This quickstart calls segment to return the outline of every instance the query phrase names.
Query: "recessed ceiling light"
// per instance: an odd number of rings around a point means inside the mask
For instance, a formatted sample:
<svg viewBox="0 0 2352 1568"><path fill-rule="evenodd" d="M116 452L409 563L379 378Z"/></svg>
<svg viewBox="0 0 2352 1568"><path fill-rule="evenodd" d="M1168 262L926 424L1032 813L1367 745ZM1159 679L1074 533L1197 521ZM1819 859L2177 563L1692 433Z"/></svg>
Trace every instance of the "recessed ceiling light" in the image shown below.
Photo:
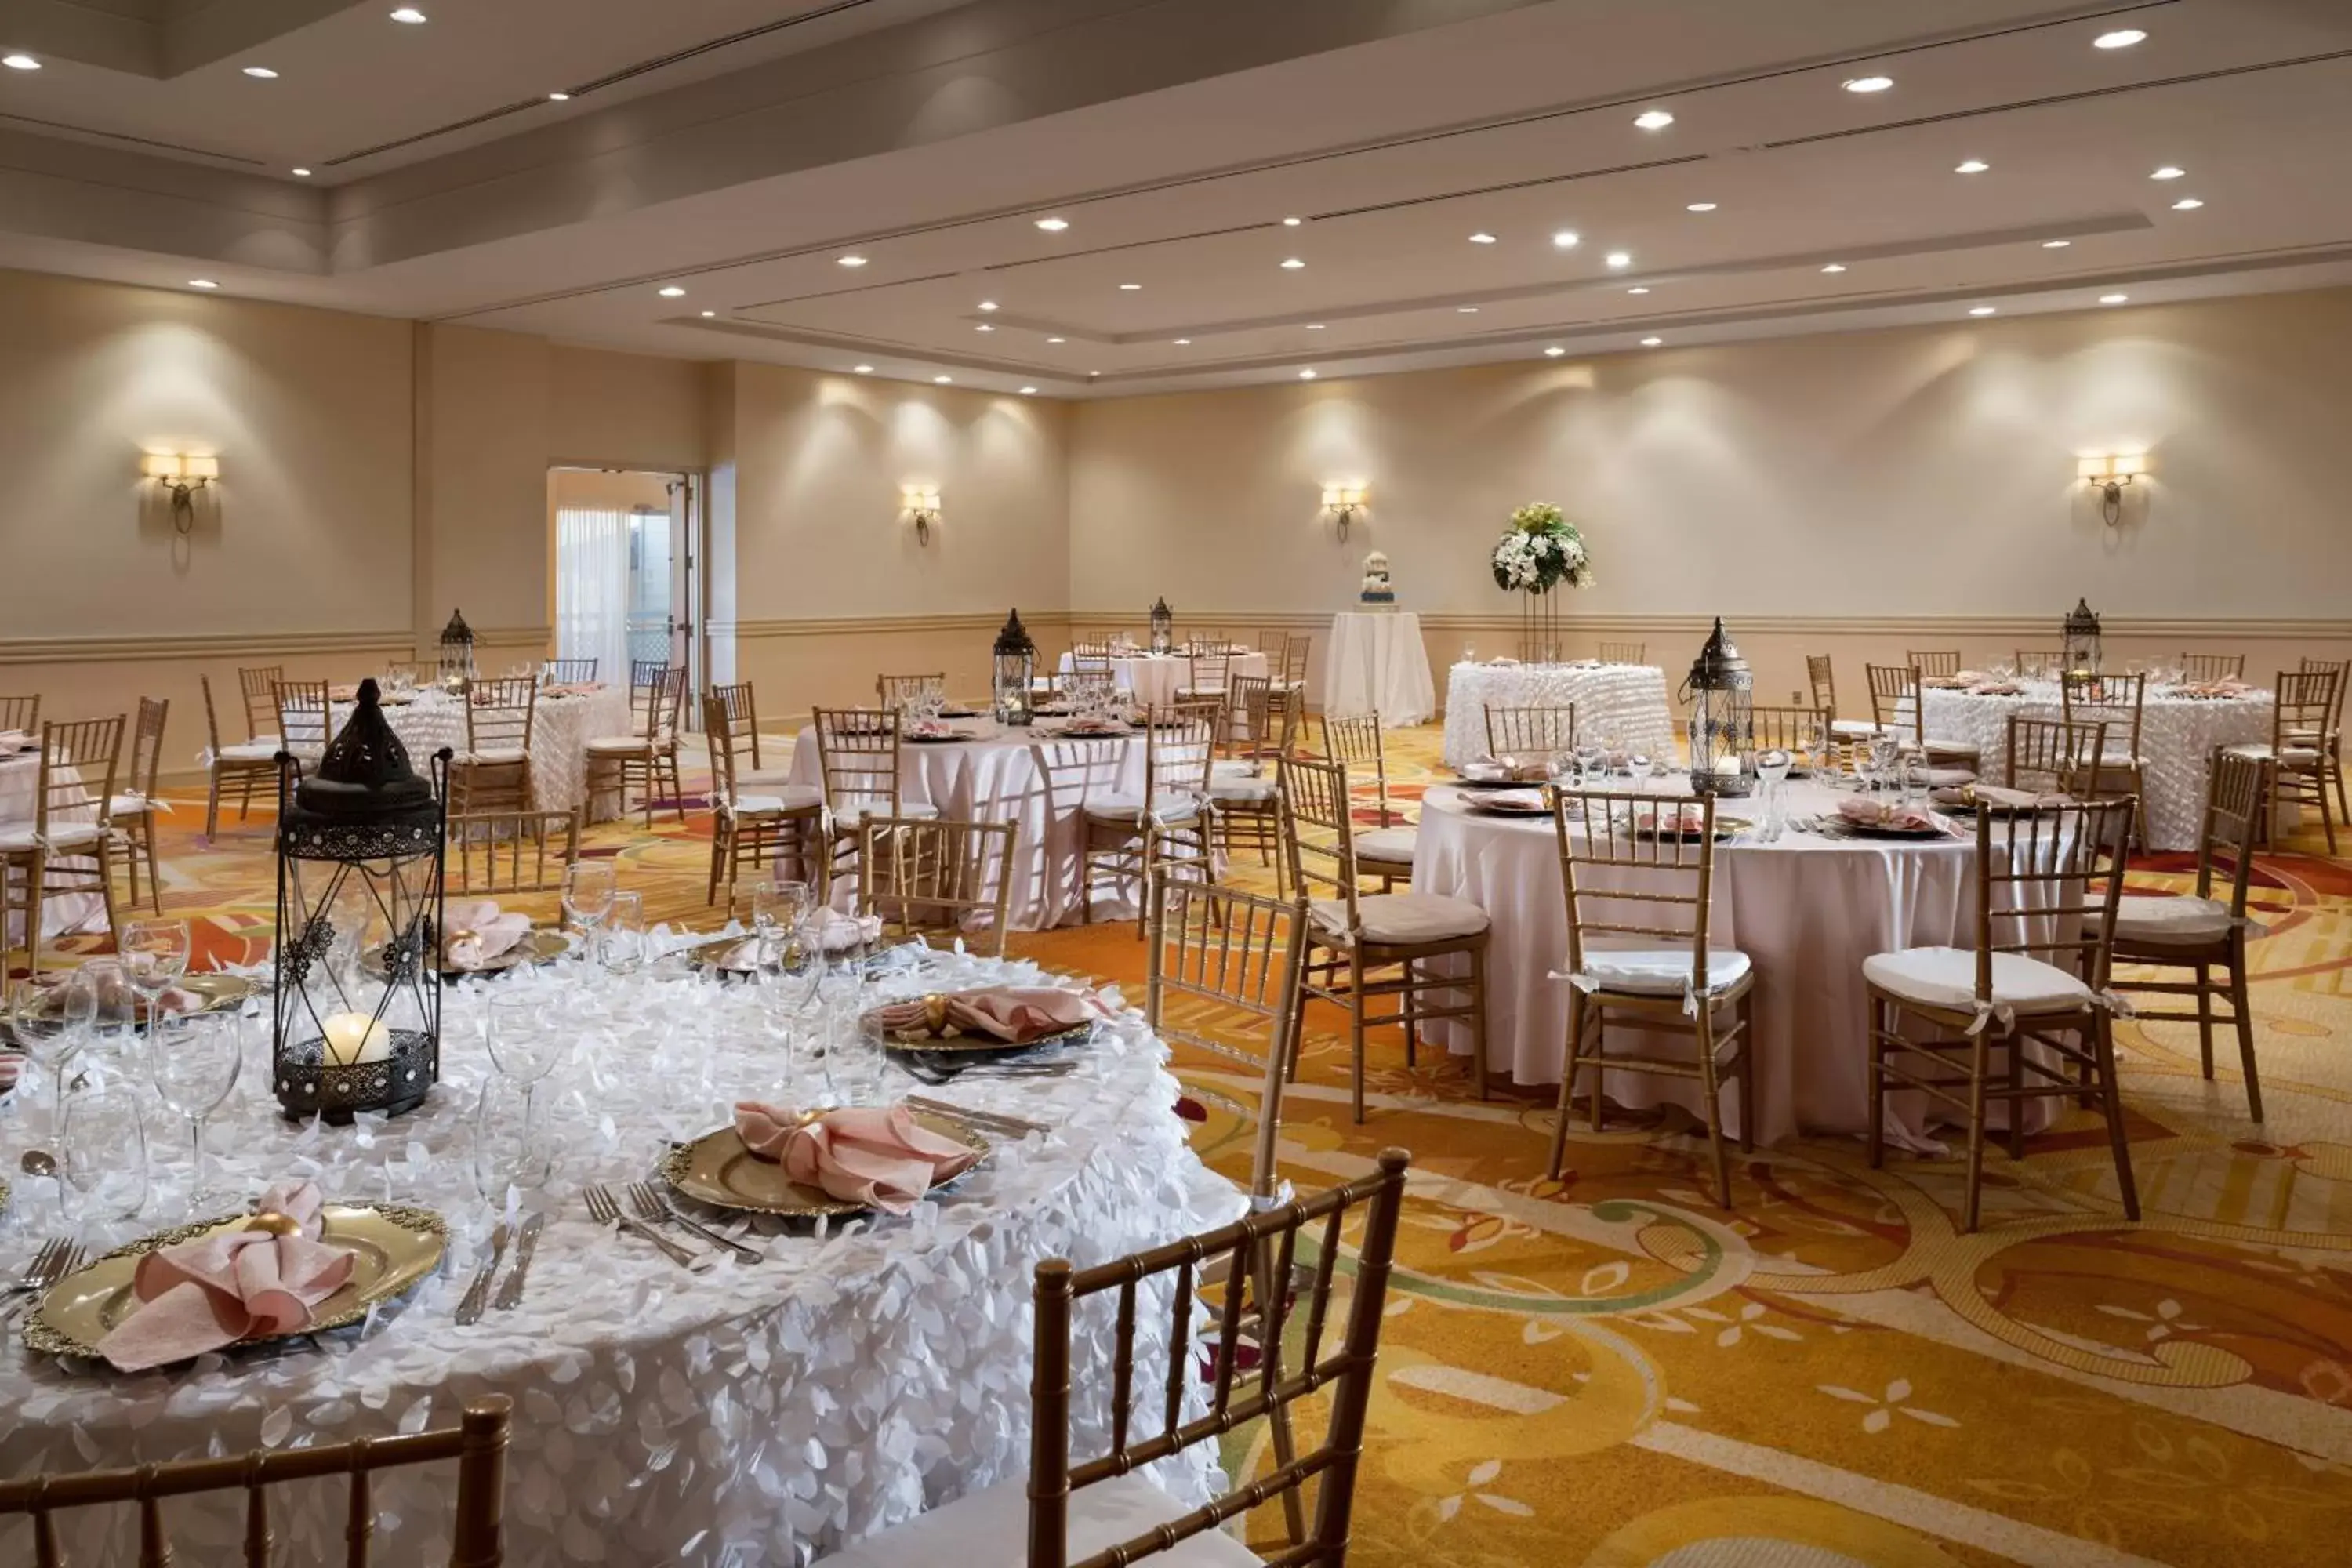
<svg viewBox="0 0 2352 1568"><path fill-rule="evenodd" d="M1478 312L1478 307L1473 306L1457 307L1457 313L1470 314Z"/></svg>
<svg viewBox="0 0 2352 1568"><path fill-rule="evenodd" d="M862 374L869 374L874 373L875 367L867 363L860 363L854 367L855 373Z"/></svg>
<svg viewBox="0 0 2352 1568"><path fill-rule="evenodd" d="M1123 291L1139 291L1142 287L1139 283L1132 282L1123 282L1118 285L1118 289Z"/></svg>
<svg viewBox="0 0 2352 1568"><path fill-rule="evenodd" d="M1628 252L1611 252L1604 258L1606 265L1612 268L1622 268L1630 266L1633 258Z"/></svg>
<svg viewBox="0 0 2352 1568"><path fill-rule="evenodd" d="M1696 214L1711 213L1717 210L1718 204L1707 200L1707 202L1695 202L1686 205L1686 211Z"/></svg>
<svg viewBox="0 0 2352 1568"><path fill-rule="evenodd" d="M1281 220L1284 226L1300 226L1304 220L1300 217L1293 216L1286 216Z"/></svg>
<svg viewBox="0 0 2352 1568"><path fill-rule="evenodd" d="M202 290L216 289L219 286L215 280L204 278L188 279L188 287Z"/></svg>
<svg viewBox="0 0 2352 1568"><path fill-rule="evenodd" d="M2160 181L2167 181L2184 177L2187 172L2184 168L2175 165L2165 165L2158 168L2152 172L2150 178Z"/></svg>
<svg viewBox="0 0 2352 1568"><path fill-rule="evenodd" d="M2105 305L2118 305L2128 301L2129 296L2125 293L2117 292L2099 296L2099 302Z"/></svg>
<svg viewBox="0 0 2352 1568"><path fill-rule="evenodd" d="M2205 205L2200 198L2186 197L2172 203L2172 209L2178 211L2189 211L2200 208Z"/></svg>
<svg viewBox="0 0 2352 1568"><path fill-rule="evenodd" d="M1301 370L1298 374L1299 379L1308 381L1317 379L1318 373L1310 368Z"/></svg>
<svg viewBox="0 0 2352 1568"><path fill-rule="evenodd" d="M1969 314L1972 316L1979 317L1990 316L1997 313L1997 307L1986 305L1970 308Z"/></svg>
<svg viewBox="0 0 2352 1568"><path fill-rule="evenodd" d="M0 65L11 69L21 71L34 71L42 68L42 64L37 58L22 53L12 53L0 58Z"/></svg>
<svg viewBox="0 0 2352 1568"><path fill-rule="evenodd" d="M1663 339L1655 336L1650 336L1640 340L1641 346L1649 347L1662 346Z"/></svg>
<svg viewBox="0 0 2352 1568"><path fill-rule="evenodd" d="M976 325L974 331L982 332L992 332L995 330L992 323L981 323Z"/></svg>
<svg viewBox="0 0 2352 1568"><path fill-rule="evenodd" d="M952 376L941 374L932 378L936 384L952 384Z"/></svg>
<svg viewBox="0 0 2352 1568"><path fill-rule="evenodd" d="M669 285L659 289L657 292L660 297L672 299L682 297L688 292L682 286Z"/></svg>
<svg viewBox="0 0 2352 1568"><path fill-rule="evenodd" d="M391 19L398 23L412 25L420 25L425 23L428 18L423 11L415 7L405 6L393 10L389 15Z"/></svg>
<svg viewBox="0 0 2352 1568"><path fill-rule="evenodd" d="M1038 389L1034 385L1024 385L1019 389L1020 395L1034 395Z"/></svg>
<svg viewBox="0 0 2352 1568"><path fill-rule="evenodd" d="M1563 346L1549 346L1543 351L1547 357L1561 357L1567 353Z"/></svg>
<svg viewBox="0 0 2352 1568"><path fill-rule="evenodd" d="M2063 248L2071 246L2072 241L2064 238L2056 238L2042 242L2042 248Z"/></svg>
<svg viewBox="0 0 2352 1568"><path fill-rule="evenodd" d="M2095 47L2103 49L2116 49L2133 47L2145 40L2147 35L2143 29L2128 28L2112 31L2099 35L2094 40Z"/></svg>
<svg viewBox="0 0 2352 1568"><path fill-rule="evenodd" d="M1564 249L1576 247L1580 242L1580 236L1574 230L1560 230L1554 233L1551 242L1555 247Z"/></svg>
<svg viewBox="0 0 2352 1568"><path fill-rule="evenodd" d="M714 319L718 313L714 310L704 310L699 312L700 317L706 319Z"/></svg>
<svg viewBox="0 0 2352 1568"><path fill-rule="evenodd" d="M1649 110L1636 116L1633 122L1640 129L1654 132L1664 129L1675 123L1675 118L1672 113L1662 110Z"/></svg>
<svg viewBox="0 0 2352 1568"><path fill-rule="evenodd" d="M992 312L996 310L999 307L997 302L992 300L984 300L978 302L978 310L984 312Z"/></svg>
<svg viewBox="0 0 2352 1568"><path fill-rule="evenodd" d="M312 172L309 167L298 167L291 168L290 173L294 177L307 178L311 176Z"/></svg>
<svg viewBox="0 0 2352 1568"><path fill-rule="evenodd" d="M1626 291L1631 295L1646 295L1652 290L1646 286L1633 286Z"/></svg>
<svg viewBox="0 0 2352 1568"><path fill-rule="evenodd" d="M1280 264L1281 268L1288 270L1295 270L1303 268L1306 265L1303 259L1296 257L1285 258Z"/></svg>
<svg viewBox="0 0 2352 1568"><path fill-rule="evenodd" d="M1099 377L1102 373L1098 370L1090 370L1087 373L1090 378L1096 377Z"/></svg>
<svg viewBox="0 0 2352 1568"><path fill-rule="evenodd" d="M1326 330L1326 323L1314 322L1305 324L1305 330L1313 331Z"/></svg>
<svg viewBox="0 0 2352 1568"><path fill-rule="evenodd" d="M1989 171L1990 165L1983 160L1971 158L1964 161L1955 166L1955 173L1966 175L1979 174Z"/></svg>
<svg viewBox="0 0 2352 1568"><path fill-rule="evenodd" d="M1832 262L1821 268L1821 271L1825 274L1838 274L1845 272L1848 268L1844 264Z"/></svg>
<svg viewBox="0 0 2352 1568"><path fill-rule="evenodd" d="M1469 242L1481 245L1492 245L1497 242L1496 236L1490 233L1480 231L1468 236Z"/></svg>
<svg viewBox="0 0 2352 1568"><path fill-rule="evenodd" d="M546 95L549 101L560 102L568 101L571 96L568 92L559 91L551 91Z"/></svg>
<svg viewBox="0 0 2352 1568"><path fill-rule="evenodd" d="M1034 226L1043 231L1050 233L1059 233L1067 229L1069 226L1066 220L1056 216L1050 216L1034 220Z"/></svg>
<svg viewBox="0 0 2352 1568"><path fill-rule="evenodd" d="M1066 338L1058 336L1052 336L1045 340L1050 344L1061 344L1066 342Z"/></svg>
<svg viewBox="0 0 2352 1568"><path fill-rule="evenodd" d="M1895 85L1893 79L1883 75L1872 75L1844 79L1842 85L1845 91L1859 94L1871 94L1887 90Z"/></svg>
<svg viewBox="0 0 2352 1568"><path fill-rule="evenodd" d="M1192 340L1187 338L1180 338L1172 341L1175 346L1191 346Z"/></svg>
<svg viewBox="0 0 2352 1568"><path fill-rule="evenodd" d="M257 79L276 79L279 73L269 68L258 66L249 66L243 68L243 74Z"/></svg>
<svg viewBox="0 0 2352 1568"><path fill-rule="evenodd" d="M836 258L837 265L849 268L859 268L868 264L868 258L861 255L851 254Z"/></svg>

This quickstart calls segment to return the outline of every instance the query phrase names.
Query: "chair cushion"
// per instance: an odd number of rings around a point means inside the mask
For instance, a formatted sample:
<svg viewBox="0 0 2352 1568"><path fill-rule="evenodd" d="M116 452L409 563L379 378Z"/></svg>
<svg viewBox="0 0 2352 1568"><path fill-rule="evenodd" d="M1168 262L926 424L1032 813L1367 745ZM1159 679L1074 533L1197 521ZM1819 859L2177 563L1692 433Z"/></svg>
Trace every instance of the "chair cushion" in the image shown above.
<svg viewBox="0 0 2352 1568"><path fill-rule="evenodd" d="M1358 862L1384 867L1394 865L1411 866L1417 849L1418 829L1412 826L1366 830L1353 835L1351 840Z"/></svg>
<svg viewBox="0 0 2352 1568"><path fill-rule="evenodd" d="M646 752L653 748L643 735L592 738L586 744L585 751L596 754L620 754Z"/></svg>
<svg viewBox="0 0 2352 1568"><path fill-rule="evenodd" d="M2242 744L2230 748L2233 752L2252 757L2265 759L2273 758L2288 765L2308 765L2318 761L2321 753L2318 748L2308 745L2291 744L2276 751L2267 742Z"/></svg>
<svg viewBox="0 0 2352 1568"><path fill-rule="evenodd" d="M110 798L109 816L115 818L142 816L158 809L159 803L152 798L138 795L117 794Z"/></svg>
<svg viewBox="0 0 2352 1568"><path fill-rule="evenodd" d="M1931 765L1947 763L1975 768L1980 761L1981 753L1979 747L1962 743L1928 740L1924 744L1925 753Z"/></svg>
<svg viewBox="0 0 2352 1568"><path fill-rule="evenodd" d="M1255 763L1245 759L1233 758L1215 760L1212 765L1211 775L1213 779L1244 778L1272 775L1272 763Z"/></svg>
<svg viewBox="0 0 2352 1568"><path fill-rule="evenodd" d="M1414 945L1476 935L1488 930L1491 921L1486 910L1468 900L1440 895L1418 893L1385 893L1360 895L1357 901L1362 938L1370 942L1395 946ZM1330 933L1347 933L1347 908L1343 900L1317 900L1310 908L1314 923Z"/></svg>
<svg viewBox="0 0 2352 1568"><path fill-rule="evenodd" d="M1584 955L1583 976L1596 983L1600 990L1643 995L1679 995L1691 979L1693 953L1687 949L1642 950L1588 950ZM1709 948L1707 967L1707 993L1712 994L1732 987L1751 972L1749 957L1739 951Z"/></svg>
<svg viewBox="0 0 2352 1568"><path fill-rule="evenodd" d="M754 769L740 769L735 775L739 786L781 784L791 784L793 770L789 766Z"/></svg>
<svg viewBox="0 0 2352 1568"><path fill-rule="evenodd" d="M2115 934L2119 942L2208 944L2226 936L2231 929L2230 907L2218 900L2195 897L2152 896L2126 894L2119 899Z"/></svg>
<svg viewBox="0 0 2352 1568"><path fill-rule="evenodd" d="M852 1544L819 1561L830 1568L1026 1568L1027 1479L1022 1476L966 1496ZM1069 1499L1066 1561L1081 1561L1189 1511L1144 1478L1129 1474L1077 1489ZM1188 1538L1172 1549L1140 1560L1155 1568L1262 1568L1262 1559L1228 1535L1213 1530Z"/></svg>
<svg viewBox="0 0 2352 1568"><path fill-rule="evenodd" d="M814 786L785 785L770 790L756 792L737 792L731 810L738 816L756 816L816 808L823 804L823 793Z"/></svg>
<svg viewBox="0 0 2352 1568"><path fill-rule="evenodd" d="M1931 765L1927 770L1927 784L1932 788L1958 788L1977 783L1979 775L1973 770L1965 767Z"/></svg>
<svg viewBox="0 0 2352 1568"><path fill-rule="evenodd" d="M62 850L94 844L108 832L105 825L95 823L53 824L47 835L51 850ZM37 829L31 822L16 822L0 826L0 849L20 852L32 849Z"/></svg>
<svg viewBox="0 0 2352 1568"><path fill-rule="evenodd" d="M1087 800L1083 810L1089 820L1132 826L1141 826L1144 802L1139 793L1116 791ZM1191 795L1162 794L1153 803L1153 815L1163 824L1187 822L1199 816L1200 803Z"/></svg>
<svg viewBox="0 0 2352 1568"><path fill-rule="evenodd" d="M1832 721L1831 727L1833 735L1844 738L1871 737L1881 733L1881 726L1872 721L1839 720Z"/></svg>
<svg viewBox="0 0 2352 1568"><path fill-rule="evenodd" d="M1974 1008L1976 954L1973 949L1937 946L1872 955L1864 960L1864 973L1867 982L1903 1000L1925 1006L1964 1012ZM2022 1015L2077 1011L2093 1005L2093 993L2081 980L2049 963L2021 953L1998 952L1993 955L1992 974L1995 1004Z"/></svg>
<svg viewBox="0 0 2352 1568"><path fill-rule="evenodd" d="M507 749L489 749L485 751L460 753L452 759L455 765L509 766L523 764L529 761L527 753L521 750Z"/></svg>
<svg viewBox="0 0 2352 1568"><path fill-rule="evenodd" d="M222 760L246 762L268 762L273 760L280 748L275 737L262 740L231 744L219 749L215 755Z"/></svg>
<svg viewBox="0 0 2352 1568"><path fill-rule="evenodd" d="M1249 803L1271 803L1278 796L1278 782L1273 777L1212 777L1211 784L1211 795L1219 802Z"/></svg>
<svg viewBox="0 0 2352 1568"><path fill-rule="evenodd" d="M939 816L938 807L927 803L901 802L894 813L887 801L864 801L833 807L833 816L837 826L854 826L860 824L868 816L887 818L894 816L901 819L930 819Z"/></svg>

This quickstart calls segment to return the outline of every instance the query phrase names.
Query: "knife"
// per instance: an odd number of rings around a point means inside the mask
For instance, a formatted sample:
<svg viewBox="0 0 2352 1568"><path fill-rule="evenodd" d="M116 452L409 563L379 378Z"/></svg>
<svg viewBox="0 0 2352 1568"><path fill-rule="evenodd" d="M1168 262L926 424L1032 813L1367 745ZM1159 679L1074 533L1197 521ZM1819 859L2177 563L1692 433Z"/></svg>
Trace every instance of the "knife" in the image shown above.
<svg viewBox="0 0 2352 1568"><path fill-rule="evenodd" d="M478 1268L456 1311L455 1320L458 1325L470 1325L478 1321L487 1305L490 1280L503 1258L509 1238L509 1226L502 1221L493 1229L490 1255Z"/></svg>
<svg viewBox="0 0 2352 1568"><path fill-rule="evenodd" d="M495 1309L502 1311L513 1310L522 1298L527 1276L543 1223L543 1215L534 1213L525 1219L520 1229L514 1266L498 1292L492 1304Z"/></svg>

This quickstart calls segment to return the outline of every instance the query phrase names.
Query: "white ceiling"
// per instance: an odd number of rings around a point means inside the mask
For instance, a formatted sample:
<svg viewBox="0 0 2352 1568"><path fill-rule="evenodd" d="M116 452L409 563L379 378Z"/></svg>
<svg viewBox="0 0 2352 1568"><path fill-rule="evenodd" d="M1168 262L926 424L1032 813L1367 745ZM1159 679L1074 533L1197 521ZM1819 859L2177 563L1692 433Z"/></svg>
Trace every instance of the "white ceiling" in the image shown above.
<svg viewBox="0 0 2352 1568"><path fill-rule="evenodd" d="M1234 0L990 0L966 6L873 0L540 110L561 121L436 136L316 183L216 176L217 160L92 163L0 137L0 262L178 287L202 274L234 292L525 331L651 353L755 359L1079 397L1595 351L2021 312L2352 282L2352 6L2336 0L2162 0L2143 5L2021 0L1461 0L1378 7L1355 0L1288 0L1280 14ZM234 56L168 83L79 66L0 74L0 112L38 89L65 121L285 161L302 144L352 148L488 110L535 79L576 80L702 38L824 6L747 0L650 9L624 0L419 0L434 20L407 27L361 4L271 41L279 80L247 82ZM140 199L108 234L100 199L63 200L65 179L114 193L167 185L186 208L174 224ZM2094 38L2128 26L2146 41L2102 50ZM1840 84L1876 73L1895 86L1863 96ZM1650 108L1676 117L1658 132L1633 124Z"/></svg>

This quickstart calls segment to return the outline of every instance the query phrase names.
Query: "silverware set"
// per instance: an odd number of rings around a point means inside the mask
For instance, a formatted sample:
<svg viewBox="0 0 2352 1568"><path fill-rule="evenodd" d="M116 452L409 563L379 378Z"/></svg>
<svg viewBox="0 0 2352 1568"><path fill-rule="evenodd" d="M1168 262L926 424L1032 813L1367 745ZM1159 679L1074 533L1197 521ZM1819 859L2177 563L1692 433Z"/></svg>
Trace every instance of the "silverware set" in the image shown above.
<svg viewBox="0 0 2352 1568"><path fill-rule="evenodd" d="M1017 1140L1032 1133L1045 1133L1053 1131L1047 1124L1005 1114L985 1111L921 1096L908 1096L905 1101L910 1107L962 1125L978 1131Z"/></svg>
<svg viewBox="0 0 2352 1568"><path fill-rule="evenodd" d="M84 1253L81 1246L63 1238L51 1238L38 1249L20 1279L0 1289L0 1328L4 1328L58 1281L80 1268Z"/></svg>
<svg viewBox="0 0 2352 1568"><path fill-rule="evenodd" d="M672 1224L730 1251L740 1261L756 1263L765 1261L765 1253L699 1222L676 1206L661 1190L648 1182L633 1183L626 1190L631 1205L639 1218L654 1225Z"/></svg>
<svg viewBox="0 0 2352 1568"><path fill-rule="evenodd" d="M1052 1079L1068 1076L1082 1064L1076 1058L1032 1061L982 1062L943 1060L936 1054L910 1052L899 1054L896 1063L919 1081L936 1087L963 1077L1014 1079Z"/></svg>
<svg viewBox="0 0 2352 1568"><path fill-rule="evenodd" d="M583 1194L593 1220L647 1241L679 1266L692 1269L708 1265L708 1257L694 1252L666 1237L652 1225L624 1210L610 1189L599 1184L586 1186Z"/></svg>
<svg viewBox="0 0 2352 1568"><path fill-rule="evenodd" d="M520 1303L536 1245L544 1225L544 1215L531 1214L514 1228L502 1222L493 1228L488 1257L478 1266L454 1315L459 1326L478 1322L486 1310L510 1311ZM507 1253L510 1239L514 1242L515 1264L493 1297L490 1286Z"/></svg>

